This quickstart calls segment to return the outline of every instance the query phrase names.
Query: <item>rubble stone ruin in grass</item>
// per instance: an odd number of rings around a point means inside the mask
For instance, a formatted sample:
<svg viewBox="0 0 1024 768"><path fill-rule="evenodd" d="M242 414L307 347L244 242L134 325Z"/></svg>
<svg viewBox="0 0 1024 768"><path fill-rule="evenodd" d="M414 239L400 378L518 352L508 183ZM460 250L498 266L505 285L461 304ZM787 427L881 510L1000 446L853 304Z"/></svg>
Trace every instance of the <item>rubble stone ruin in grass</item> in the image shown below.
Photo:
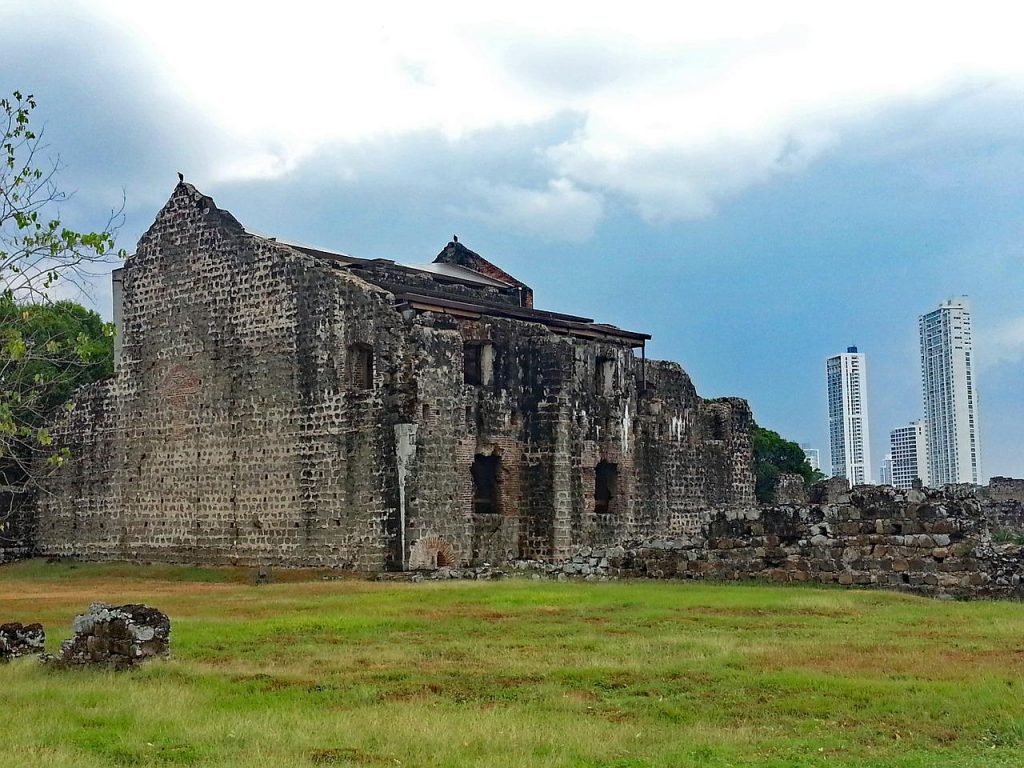
<svg viewBox="0 0 1024 768"><path fill-rule="evenodd" d="M76 617L73 623L74 635L63 643L57 662L66 665L106 664L120 668L131 666L151 658L168 654L171 626L167 615L154 608L139 604L114 606L103 603L93 603L87 612Z"/></svg>
<svg viewBox="0 0 1024 768"><path fill-rule="evenodd" d="M42 653L45 645L45 631L41 624L35 623L24 625L18 622L13 622L0 625L0 662L23 656Z"/></svg>

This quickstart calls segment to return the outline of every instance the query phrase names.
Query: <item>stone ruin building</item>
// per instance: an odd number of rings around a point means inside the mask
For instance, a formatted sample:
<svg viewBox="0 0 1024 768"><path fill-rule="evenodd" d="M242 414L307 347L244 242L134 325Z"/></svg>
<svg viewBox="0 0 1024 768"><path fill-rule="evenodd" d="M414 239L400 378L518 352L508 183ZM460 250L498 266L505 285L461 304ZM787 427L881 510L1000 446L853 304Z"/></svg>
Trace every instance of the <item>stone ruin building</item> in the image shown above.
<svg viewBox="0 0 1024 768"><path fill-rule="evenodd" d="M560 560L585 547L696 530L703 510L753 505L751 411L741 398L702 400L678 364L645 360L646 335L579 317L533 308L533 289L454 240L429 265L409 266L385 259L362 259L256 236L189 184L181 183L114 278L116 374L77 393L74 408L54 430L75 458L56 472L25 526L35 553L51 556L404 570L500 562L510 559Z"/></svg>

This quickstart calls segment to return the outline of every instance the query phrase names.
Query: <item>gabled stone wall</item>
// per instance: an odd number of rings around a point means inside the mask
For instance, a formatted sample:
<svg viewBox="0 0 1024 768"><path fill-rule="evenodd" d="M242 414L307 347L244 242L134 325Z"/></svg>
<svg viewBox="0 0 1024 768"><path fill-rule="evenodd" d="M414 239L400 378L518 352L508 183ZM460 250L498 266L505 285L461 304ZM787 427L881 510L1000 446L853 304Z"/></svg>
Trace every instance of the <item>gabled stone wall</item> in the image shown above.
<svg viewBox="0 0 1024 768"><path fill-rule="evenodd" d="M259 562L380 568L400 557L386 533L395 509L393 432L384 428L393 405L385 397L402 361L401 316L392 309L386 292L288 247L247 234L233 219L188 185L180 185L123 269L124 292L122 358L115 377L82 392L58 432L76 457L38 500L37 550L46 555L212 562ZM372 345L376 358L372 388L352 386L350 351L358 344Z"/></svg>

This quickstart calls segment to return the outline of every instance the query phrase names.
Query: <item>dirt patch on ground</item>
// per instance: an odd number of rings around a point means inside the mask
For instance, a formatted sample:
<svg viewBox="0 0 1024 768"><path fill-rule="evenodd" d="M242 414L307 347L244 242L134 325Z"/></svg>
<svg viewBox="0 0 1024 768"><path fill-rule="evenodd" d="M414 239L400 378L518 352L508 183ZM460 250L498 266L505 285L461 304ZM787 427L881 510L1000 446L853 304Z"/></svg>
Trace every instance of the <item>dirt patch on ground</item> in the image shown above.
<svg viewBox="0 0 1024 768"><path fill-rule="evenodd" d="M396 759L372 754L360 749L347 747L343 748L315 749L311 751L308 756L311 763L315 765L397 765L401 763Z"/></svg>
<svg viewBox="0 0 1024 768"><path fill-rule="evenodd" d="M777 649L767 650L758 655L757 663L773 671L797 669L850 677L873 678L911 677L927 680L952 680L976 677L986 673L1004 675L1009 672L1024 675L1024 648L974 650L954 647L937 648L903 647L894 644L869 648L844 647L841 652L825 655L816 649L801 653L788 645Z"/></svg>

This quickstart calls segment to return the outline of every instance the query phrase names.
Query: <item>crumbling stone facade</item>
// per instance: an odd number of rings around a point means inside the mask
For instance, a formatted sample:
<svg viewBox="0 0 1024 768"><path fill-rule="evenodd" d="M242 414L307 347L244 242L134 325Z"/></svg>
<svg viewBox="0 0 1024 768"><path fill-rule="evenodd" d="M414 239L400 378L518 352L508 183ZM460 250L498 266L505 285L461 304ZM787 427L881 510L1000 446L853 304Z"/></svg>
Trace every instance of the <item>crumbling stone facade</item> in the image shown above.
<svg viewBox="0 0 1024 768"><path fill-rule="evenodd" d="M115 313L120 332L116 375L77 394L74 408L53 431L76 458L56 472L33 510L30 547L39 554L91 558L321 566L368 570L461 566L519 558L561 560L582 546L605 546L624 539L697 531L702 510L752 504L751 413L741 399L703 400L679 365L644 360L647 336L578 317L533 309L533 290L454 240L428 266L410 267L386 260L365 260L254 236L191 185L181 183L115 278Z"/></svg>

